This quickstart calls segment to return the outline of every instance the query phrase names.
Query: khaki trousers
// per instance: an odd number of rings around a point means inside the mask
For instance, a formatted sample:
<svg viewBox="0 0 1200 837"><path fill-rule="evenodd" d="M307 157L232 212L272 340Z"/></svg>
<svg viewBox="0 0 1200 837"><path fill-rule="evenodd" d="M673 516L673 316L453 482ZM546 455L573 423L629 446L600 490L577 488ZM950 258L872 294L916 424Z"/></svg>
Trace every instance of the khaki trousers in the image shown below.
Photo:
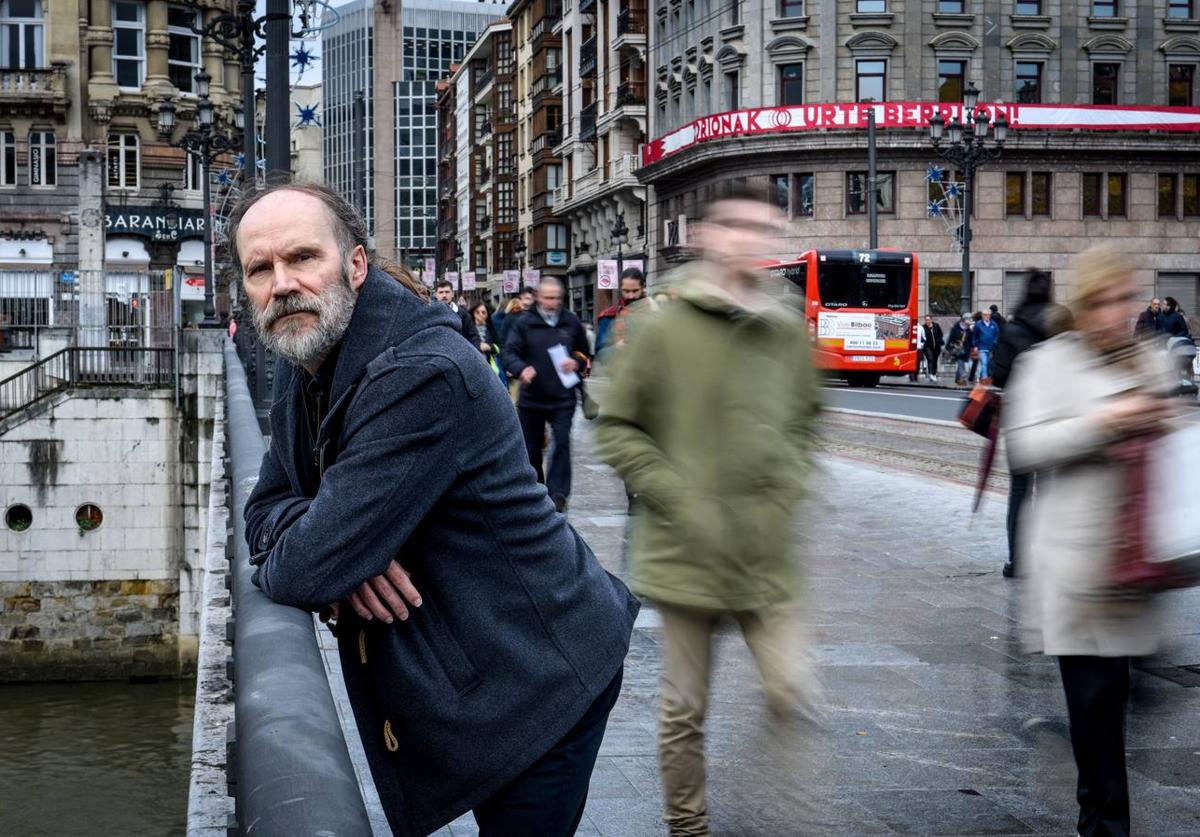
<svg viewBox="0 0 1200 837"><path fill-rule="evenodd" d="M799 621L792 602L763 610L724 613L657 604L663 623L664 656L658 742L659 760L664 792L665 820L672 835L709 835L709 826L706 799L706 774L704 754L704 726L710 681L712 654L712 635L720 620L727 615L736 621L753 656L763 682L769 709L777 716L788 719L801 709L807 696L801 681L805 670Z"/></svg>

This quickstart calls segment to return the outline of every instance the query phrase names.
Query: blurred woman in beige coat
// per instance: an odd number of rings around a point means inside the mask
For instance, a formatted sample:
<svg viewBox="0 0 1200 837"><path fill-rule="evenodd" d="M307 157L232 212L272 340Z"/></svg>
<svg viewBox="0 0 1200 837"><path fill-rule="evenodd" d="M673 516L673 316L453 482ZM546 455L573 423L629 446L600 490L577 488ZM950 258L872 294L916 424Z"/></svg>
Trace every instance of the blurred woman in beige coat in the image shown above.
<svg viewBox="0 0 1200 837"><path fill-rule="evenodd" d="M1128 260L1110 248L1096 248L1080 256L1073 296L1075 329L1053 338L1019 357L1006 397L1004 423L1013 472L1038 472L1037 494L1028 516L1027 555L1021 557L1027 622L1035 650L1058 656L1070 720L1072 746L1078 771L1079 835L1129 835L1129 803L1125 764L1124 719L1130 681L1129 657L1153 653L1159 636L1151 595L1117 586L1110 580L1129 528L1122 518L1127 465L1114 452L1114 446L1137 435L1162 431L1171 413L1170 403L1161 397L1170 385L1169 364L1150 344L1133 340L1130 324L1137 303Z"/></svg>

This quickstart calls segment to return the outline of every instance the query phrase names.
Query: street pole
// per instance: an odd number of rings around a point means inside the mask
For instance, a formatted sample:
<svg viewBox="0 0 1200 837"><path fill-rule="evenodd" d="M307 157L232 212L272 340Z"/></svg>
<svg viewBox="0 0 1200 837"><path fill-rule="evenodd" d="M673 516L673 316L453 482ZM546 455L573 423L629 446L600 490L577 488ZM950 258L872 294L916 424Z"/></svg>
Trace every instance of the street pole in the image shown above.
<svg viewBox="0 0 1200 837"><path fill-rule="evenodd" d="M209 153L207 147L201 154L202 197L205 216L204 221L204 235L205 257L204 261L205 279L204 317L201 327L212 328L219 325L215 313L212 238L213 233L212 228L213 214L211 210L210 163ZM208 130L204 131L207 140Z"/></svg>
<svg viewBox="0 0 1200 837"><path fill-rule="evenodd" d="M366 216L366 165L365 158L366 154L365 99L364 93L360 90L355 92L353 101L352 112L354 137L353 154L353 190L355 206L365 220Z"/></svg>
<svg viewBox="0 0 1200 837"><path fill-rule="evenodd" d="M869 232L869 249L874 250L878 248L878 216L876 138L876 130L875 109L872 103L868 109L868 173L867 177Z"/></svg>
<svg viewBox="0 0 1200 837"><path fill-rule="evenodd" d="M964 171L964 187L962 219L962 269L960 294L961 298L960 313L969 311L971 306L971 269L970 265L971 219L971 204L975 164L968 154Z"/></svg>
<svg viewBox="0 0 1200 837"><path fill-rule="evenodd" d="M290 0L267 0L266 38L267 90L264 132L266 143L266 165L268 182L289 181L291 176L289 139L290 133L289 59L288 51L291 28L291 11Z"/></svg>
<svg viewBox="0 0 1200 837"><path fill-rule="evenodd" d="M242 187L244 192L249 191L256 185L256 170L257 143L256 128L257 106L255 91L255 24L254 19L255 5L254 0L239 0L238 6L241 28L241 45L239 57L241 63L242 81L243 109L245 114L245 124L243 142L243 174Z"/></svg>

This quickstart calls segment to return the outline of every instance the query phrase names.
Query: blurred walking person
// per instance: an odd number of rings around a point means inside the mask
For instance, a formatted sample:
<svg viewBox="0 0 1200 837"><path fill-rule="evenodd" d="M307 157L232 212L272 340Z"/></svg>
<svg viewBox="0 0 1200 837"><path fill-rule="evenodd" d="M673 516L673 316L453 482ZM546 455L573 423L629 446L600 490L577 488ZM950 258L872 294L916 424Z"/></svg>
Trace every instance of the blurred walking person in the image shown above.
<svg viewBox="0 0 1200 837"><path fill-rule="evenodd" d="M632 317L653 308L656 304L648 298L646 291L646 281L643 273L638 267L630 267L623 270L619 282L619 290L620 298L617 303L598 314L598 325L595 343L595 354L598 361L609 361L607 355L622 348L626 341Z"/></svg>
<svg viewBox="0 0 1200 837"><path fill-rule="evenodd" d="M967 371L972 351L972 326L970 314L964 311L960 319L951 329L947 342L947 350L955 362L955 384L961 386L967 384Z"/></svg>
<svg viewBox="0 0 1200 837"><path fill-rule="evenodd" d="M1027 275L1025 296L1003 330L994 355L991 371L994 385L1003 389L1010 385L1012 366L1018 357L1036 345L1068 328L1070 324L1070 313L1064 307L1053 304L1051 277L1045 272L1031 269ZM1021 513L1034 482L1034 473L1017 473L1010 467L1010 483L1007 512L1008 557L1002 569L1004 577L1015 577L1018 563Z"/></svg>
<svg viewBox="0 0 1200 837"><path fill-rule="evenodd" d="M990 309L982 312L979 320L975 322L973 329L973 348L978 352L979 372L979 381L986 383L991 379L990 361L1000 336L1000 326L998 322L992 319L992 313ZM974 380L974 371L970 377Z"/></svg>
<svg viewBox="0 0 1200 837"><path fill-rule="evenodd" d="M468 307L468 339L481 353L493 371L503 384L507 385L507 376L498 361L501 349L493 324L489 307L485 302L479 301Z"/></svg>
<svg viewBox="0 0 1200 837"><path fill-rule="evenodd" d="M930 315L926 315L922 327L921 325L926 365L927 379L931 382L936 382L938 374L938 361L945 345L944 333L940 325Z"/></svg>
<svg viewBox="0 0 1200 837"><path fill-rule="evenodd" d="M724 617L731 617L739 626L760 670L769 707L777 718L792 719L804 706L812 676L805 672L795 603L798 587L792 540L792 515L805 487L818 398L805 325L798 314L767 296L759 287L764 277L756 262L769 252L784 220L778 210L751 192L738 192L710 203L697 230L703 258L682 268L678 301L640 323L616 366L607 404L598 424L598 452L636 493L641 512L634 538L632 574L635 591L655 603L663 622L664 659L658 745L665 800L665 817L671 835L709 835L704 746L713 631Z"/></svg>
<svg viewBox="0 0 1200 837"><path fill-rule="evenodd" d="M1159 298L1153 298L1146 309L1139 315L1135 325L1135 334L1140 337L1153 336L1160 332L1161 304Z"/></svg>
<svg viewBox="0 0 1200 837"><path fill-rule="evenodd" d="M1133 440L1163 431L1171 412L1170 402L1161 397L1172 376L1164 353L1153 343L1135 340L1128 329L1136 304L1131 264L1115 249L1104 247L1090 250L1079 258L1077 286L1072 304L1076 328L1050 339L1017 360L1004 415L1011 466L1016 473L1046 472L1030 514L1025 594L1026 617L1035 649L1058 657L1069 715L1071 741L1077 769L1078 833L1084 837L1129 835L1130 808L1125 759L1125 713L1130 684L1130 657L1153 654L1159 637L1152 594L1115 584L1115 568L1128 551L1139 551L1142 521L1129 519L1126 490L1132 473L1121 451Z"/></svg>
<svg viewBox="0 0 1200 837"><path fill-rule="evenodd" d="M541 278L532 310L525 311L512 323L502 351L502 362L508 373L520 383L518 413L530 461L540 482L544 482L558 512L567 511L572 479L570 437L577 399L576 389L587 369L590 350L585 332L578 318L564 307L564 286L556 276L548 275ZM554 439L549 466L543 473L543 452L547 424ZM567 384L573 375L575 383Z"/></svg>

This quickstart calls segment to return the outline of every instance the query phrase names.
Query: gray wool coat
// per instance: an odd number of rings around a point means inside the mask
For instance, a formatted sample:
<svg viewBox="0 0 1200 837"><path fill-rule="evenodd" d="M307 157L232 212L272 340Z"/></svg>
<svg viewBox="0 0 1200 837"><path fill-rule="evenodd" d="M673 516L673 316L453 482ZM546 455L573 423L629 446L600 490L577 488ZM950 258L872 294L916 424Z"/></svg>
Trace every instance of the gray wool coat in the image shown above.
<svg viewBox="0 0 1200 837"><path fill-rule="evenodd" d="M328 415L317 438L325 469L319 485L305 485L298 458L311 455L296 438L304 420L300 371L282 360L276 370L277 398L271 410L271 444L245 511L257 585L275 601L312 610L343 600L396 558L410 573L425 602L404 623L363 622L344 604L337 631L341 663L361 738L392 829L398 836L430 833L493 795L550 749L576 723L622 667L638 605L625 586L602 569L589 548L554 507L530 466L514 410L503 386L475 349L457 333L455 318L444 306L427 306L389 277L373 268L363 285L335 367Z"/></svg>

